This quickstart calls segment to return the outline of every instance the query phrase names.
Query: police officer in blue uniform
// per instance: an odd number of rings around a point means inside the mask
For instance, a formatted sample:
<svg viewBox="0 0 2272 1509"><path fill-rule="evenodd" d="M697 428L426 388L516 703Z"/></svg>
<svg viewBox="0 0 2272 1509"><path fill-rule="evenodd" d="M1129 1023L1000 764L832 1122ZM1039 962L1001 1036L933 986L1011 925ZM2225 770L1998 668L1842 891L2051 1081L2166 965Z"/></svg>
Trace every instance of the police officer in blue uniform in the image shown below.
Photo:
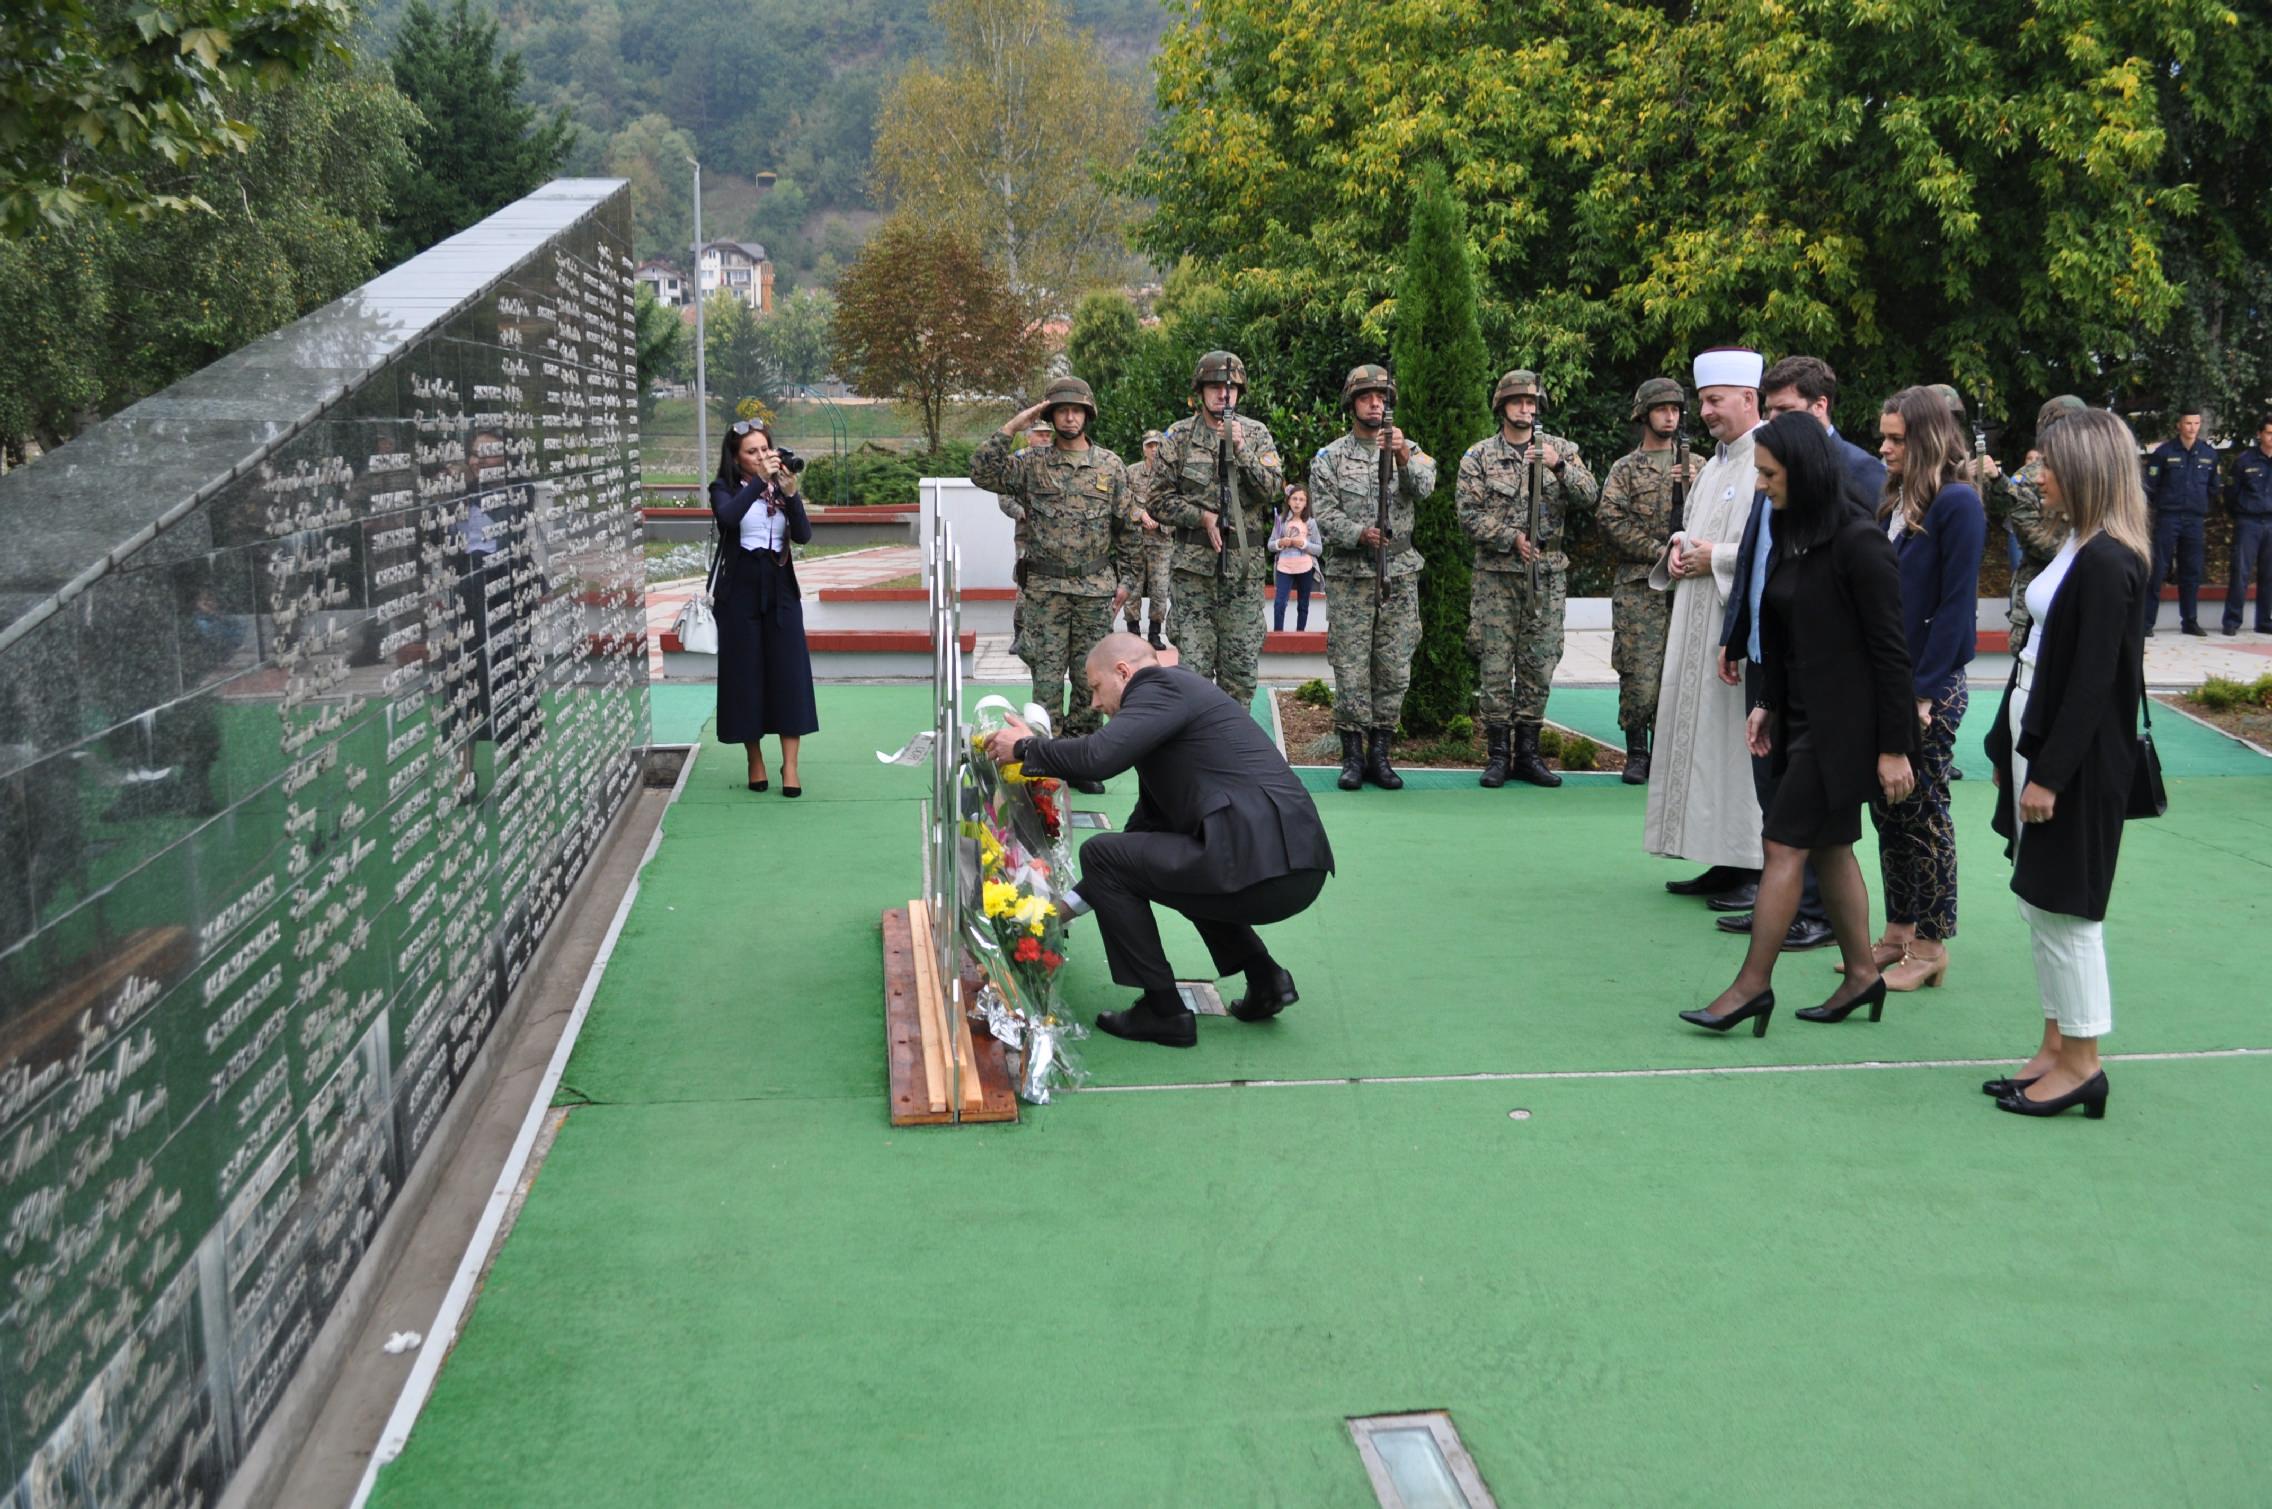
<svg viewBox="0 0 2272 1509"><path fill-rule="evenodd" d="M2259 417L2254 444L2240 450L2225 487L2225 502L2235 521L2230 573L2222 618L2223 634L2237 636L2242 622L2244 598L2252 575L2257 593L2254 622L2255 632L2272 635L2272 412Z"/></svg>
<svg viewBox="0 0 2272 1509"><path fill-rule="evenodd" d="M2167 578L2174 558L2178 579L2181 628L2186 635L2206 636L2198 621L2197 602L2204 569L2206 519L2217 482L2218 460L2214 447L2201 437L2202 417L2198 408L2180 411L2176 435L2148 453L2145 486L2154 526L2153 560L2145 607L2145 633L2151 636L2158 620L2160 586Z"/></svg>

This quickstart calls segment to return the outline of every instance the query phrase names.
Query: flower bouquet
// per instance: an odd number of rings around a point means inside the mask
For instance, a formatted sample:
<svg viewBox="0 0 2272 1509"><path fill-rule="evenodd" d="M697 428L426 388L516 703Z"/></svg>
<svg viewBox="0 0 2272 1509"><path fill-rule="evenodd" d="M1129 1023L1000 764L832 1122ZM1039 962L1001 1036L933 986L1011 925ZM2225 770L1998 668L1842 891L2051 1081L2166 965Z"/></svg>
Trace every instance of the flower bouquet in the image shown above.
<svg viewBox="0 0 2272 1509"><path fill-rule="evenodd" d="M1011 708L1004 699L989 696L977 705L973 757L965 766L973 800L965 801L962 836L976 846L979 890L976 905L966 909L968 942L985 980L973 1011L1019 1060L1015 1081L1021 1100L1047 1104L1054 1086L1079 1083L1086 1077L1064 1044L1087 1034L1060 1007L1057 977L1063 964L1066 919L1063 897L1071 882L1070 857L1063 833L1064 797L1062 782L1050 777L1027 777L1016 762L997 767L982 752L986 737L1004 725ZM1038 728L1048 727L1038 708L1028 708L1028 723Z"/></svg>

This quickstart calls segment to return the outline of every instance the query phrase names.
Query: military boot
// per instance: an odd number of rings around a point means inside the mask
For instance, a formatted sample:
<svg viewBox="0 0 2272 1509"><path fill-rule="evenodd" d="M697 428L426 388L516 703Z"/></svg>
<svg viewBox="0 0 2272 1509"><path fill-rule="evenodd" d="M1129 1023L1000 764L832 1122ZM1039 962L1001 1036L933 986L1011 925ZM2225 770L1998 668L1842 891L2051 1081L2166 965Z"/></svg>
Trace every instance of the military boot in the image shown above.
<svg viewBox="0 0 2272 1509"><path fill-rule="evenodd" d="M1562 785L1562 777L1547 766L1540 754L1540 726L1536 724L1522 724L1515 729L1515 747L1510 771L1515 779L1544 788L1553 788Z"/></svg>
<svg viewBox="0 0 2272 1509"><path fill-rule="evenodd" d="M1495 789L1504 785L1509 776L1510 756L1510 731L1507 725L1495 724L1486 726L1487 761L1478 781L1482 787Z"/></svg>
<svg viewBox="0 0 2272 1509"><path fill-rule="evenodd" d="M1622 780L1625 785L1645 785L1649 779L1651 759L1649 730L1628 731L1625 762Z"/></svg>
<svg viewBox="0 0 2272 1509"><path fill-rule="evenodd" d="M1339 790L1357 791L1362 785L1366 772L1365 736L1362 730L1339 730L1342 749L1342 763L1338 782Z"/></svg>
<svg viewBox="0 0 2272 1509"><path fill-rule="evenodd" d="M1164 651L1169 647L1164 639L1163 632L1159 625L1155 624L1150 627L1148 638L1148 644L1156 651Z"/></svg>
<svg viewBox="0 0 2272 1509"><path fill-rule="evenodd" d="M1390 763L1390 757L1393 729L1375 729L1369 732L1364 776L1382 789L1399 790L1406 784Z"/></svg>

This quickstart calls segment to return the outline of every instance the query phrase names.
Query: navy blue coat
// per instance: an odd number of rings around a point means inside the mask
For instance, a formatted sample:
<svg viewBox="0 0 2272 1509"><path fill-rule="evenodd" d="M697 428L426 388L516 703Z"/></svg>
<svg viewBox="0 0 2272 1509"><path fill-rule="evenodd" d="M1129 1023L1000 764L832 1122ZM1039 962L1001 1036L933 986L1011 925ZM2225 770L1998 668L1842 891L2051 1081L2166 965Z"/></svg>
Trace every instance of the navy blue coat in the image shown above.
<svg viewBox="0 0 2272 1509"><path fill-rule="evenodd" d="M2217 450L2205 439L2197 439L2189 449L2172 438L2148 452L2145 485L2149 503L2155 512L2206 517L2218 479Z"/></svg>
<svg viewBox="0 0 2272 1509"><path fill-rule="evenodd" d="M1897 544L1901 576L1903 619L1917 699L1935 698L1959 678L1976 652L1978 631L1978 581L1986 534L1985 511L1977 491L1966 483L1951 483L1941 487L1919 530L1906 531Z"/></svg>

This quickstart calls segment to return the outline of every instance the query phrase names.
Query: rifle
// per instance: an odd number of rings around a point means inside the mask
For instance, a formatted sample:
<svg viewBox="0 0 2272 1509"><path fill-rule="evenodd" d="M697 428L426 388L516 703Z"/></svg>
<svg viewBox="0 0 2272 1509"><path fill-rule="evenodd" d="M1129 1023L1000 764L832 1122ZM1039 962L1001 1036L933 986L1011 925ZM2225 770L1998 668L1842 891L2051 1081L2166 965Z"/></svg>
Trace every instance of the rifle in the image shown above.
<svg viewBox="0 0 2272 1509"><path fill-rule="evenodd" d="M1375 547L1376 561L1376 603L1384 603L1388 585L1388 558L1395 463L1393 452L1385 446L1379 454L1376 525L1379 542ZM1381 432L1384 437L1393 428L1393 404L1384 404Z"/></svg>
<svg viewBox="0 0 2272 1509"><path fill-rule="evenodd" d="M1234 501L1233 463L1234 459L1233 436L1237 390L1226 385L1222 432L1218 454L1218 533L1231 530ZM1231 547L1231 538L1226 537L1222 548L1218 550L1216 575L1219 581L1226 576L1228 551Z"/></svg>
<svg viewBox="0 0 2272 1509"><path fill-rule="evenodd" d="M1529 509L1528 532L1534 550L1528 565L1527 587L1535 608L1539 585L1539 557L1544 551L1542 522L1544 515L1543 480L1543 464L1540 452L1540 434L1534 422L1530 439L1526 447L1528 466L1527 480Z"/></svg>
<svg viewBox="0 0 2272 1509"><path fill-rule="evenodd" d="M1684 476L1689 460L1688 439L1685 428L1685 406L1683 405L1679 424L1674 438L1674 469L1672 475L1672 505L1669 520L1668 538L1683 529L1686 491Z"/></svg>

